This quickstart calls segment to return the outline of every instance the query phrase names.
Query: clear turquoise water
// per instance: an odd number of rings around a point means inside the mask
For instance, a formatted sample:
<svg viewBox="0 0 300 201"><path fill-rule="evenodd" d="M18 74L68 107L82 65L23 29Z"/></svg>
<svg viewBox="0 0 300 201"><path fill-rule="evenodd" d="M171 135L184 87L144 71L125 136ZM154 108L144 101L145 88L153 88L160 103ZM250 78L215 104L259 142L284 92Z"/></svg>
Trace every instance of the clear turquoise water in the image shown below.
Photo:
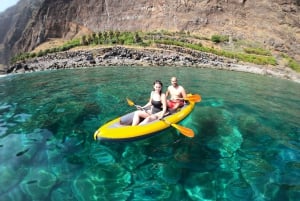
<svg viewBox="0 0 300 201"><path fill-rule="evenodd" d="M60 201L72 200L84 201L88 200L127 201L155 200L186 201L207 200L230 201L253 200L257 201L278 200L300 200L300 85L289 81L242 73L192 68L142 67L109 67L84 69L52 71L4 77L0 78L0 200L10 201L45 200ZM202 102L198 103L191 115L179 124L193 129L197 135L192 140L178 133L175 128L170 128L151 138L127 143L93 141L93 133L102 124L120 115L135 110L128 106L125 98L129 97L137 104L143 104L147 101L154 80L161 79L167 86L172 75L177 76L188 92L201 94Z"/></svg>

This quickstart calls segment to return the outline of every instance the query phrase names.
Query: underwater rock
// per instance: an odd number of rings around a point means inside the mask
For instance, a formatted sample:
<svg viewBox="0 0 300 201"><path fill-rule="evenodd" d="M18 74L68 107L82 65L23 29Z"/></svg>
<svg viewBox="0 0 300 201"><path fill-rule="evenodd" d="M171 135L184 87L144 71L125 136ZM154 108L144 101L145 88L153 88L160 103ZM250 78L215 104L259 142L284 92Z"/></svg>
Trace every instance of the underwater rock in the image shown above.
<svg viewBox="0 0 300 201"><path fill-rule="evenodd" d="M107 166L96 165L88 169L87 169L74 180L72 185L72 189L74 197L74 200L82 201L91 200L101 200L105 201L116 200L127 200L130 195L131 195L132 191L128 187L131 183L131 174L125 169L121 166L116 164L112 164Z"/></svg>
<svg viewBox="0 0 300 201"><path fill-rule="evenodd" d="M231 157L240 147L243 141L243 136L240 131L238 126L235 123L235 116L229 111L218 108L214 108L206 107L201 109L201 111L197 111L197 115L193 116L193 121L196 128L202 132L206 134L202 136L206 139L200 139L206 141L206 146L212 150L218 151L221 157Z"/></svg>
<svg viewBox="0 0 300 201"><path fill-rule="evenodd" d="M158 176L164 181L168 184L177 184L178 182L181 178L182 171L181 168L178 167L174 161L168 162L170 163L160 165L159 170Z"/></svg>
<svg viewBox="0 0 300 201"><path fill-rule="evenodd" d="M127 146L122 154L122 158L124 162L124 166L131 170L135 169L135 168L143 163L144 163L147 158L143 153L143 149L142 151L141 148L137 146Z"/></svg>
<svg viewBox="0 0 300 201"><path fill-rule="evenodd" d="M260 159L257 155L256 158L250 159L252 158L246 159L240 159L241 167L240 172L242 173L238 176L241 178L236 178L236 181L232 182L238 183L242 182L242 185L236 184L232 184L231 183L232 187L229 186L227 190L227 194L231 195L233 200L237 200L241 199L242 194L245 194L245 197L251 200L253 196L260 198L264 200L271 200L278 191L278 185L273 186L274 182L273 180L277 177L278 173L274 172L273 167L268 164L266 160ZM246 191L243 193L237 193L240 191ZM255 152L252 154L256 154Z"/></svg>
<svg viewBox="0 0 300 201"><path fill-rule="evenodd" d="M37 168L48 164L47 158L46 145L46 141L52 134L46 130L37 129L32 133L12 134L4 137L1 140L2 145L0 153L1 163L0 169L1 173L0 182L0 193L1 197L15 197L11 200L18 200L16 194L22 194L29 195L26 189L24 189L24 182L25 178L30 177L30 172L34 170L35 174L38 174ZM36 175L31 177L25 182L34 180L42 175ZM30 181L28 185L37 185L38 182L34 183ZM25 199L25 195L23 198Z"/></svg>
<svg viewBox="0 0 300 201"><path fill-rule="evenodd" d="M70 179L66 178L58 178L60 179L64 179L61 181L59 181L59 186L57 188L53 188L51 192L51 195L49 195L49 200L54 201L69 201L76 200L73 193L70 189L70 187L72 184L72 179L70 182ZM76 177L71 177L74 178Z"/></svg>
<svg viewBox="0 0 300 201"><path fill-rule="evenodd" d="M256 133L257 129L259 129L260 125L258 121L254 116L247 115L243 115L238 118L238 127L240 128L241 132L245 134L246 135L252 135Z"/></svg>
<svg viewBox="0 0 300 201"><path fill-rule="evenodd" d="M186 192L185 192L183 187L181 183L179 183L176 185L171 189L169 190L171 190L171 194L169 198L166 200L175 201L180 201L187 200L186 197Z"/></svg>
<svg viewBox="0 0 300 201"><path fill-rule="evenodd" d="M186 182L184 184L185 191L187 192L189 198L194 201L205 200L216 200L216 191L214 190L215 184L215 180L214 175L208 172L203 172L205 173L195 173L189 174L188 178L186 178Z"/></svg>
<svg viewBox="0 0 300 201"><path fill-rule="evenodd" d="M3 200L4 201L31 201L32 199L22 191L19 185L11 189L6 193L2 194L0 192L0 197L1 201Z"/></svg>
<svg viewBox="0 0 300 201"><path fill-rule="evenodd" d="M40 170L37 168L32 168L28 174L24 179L20 186L21 186L22 191L27 195L33 200L45 200L50 193L50 192L53 187L57 182L57 177L52 173L48 172L44 170ZM36 182L26 182L34 179L38 181Z"/></svg>
<svg viewBox="0 0 300 201"><path fill-rule="evenodd" d="M255 200L255 195L250 186L247 182L242 180L243 179L238 179L233 181L227 185L225 190L227 199L232 201L251 200Z"/></svg>
<svg viewBox="0 0 300 201"><path fill-rule="evenodd" d="M16 171L9 165L7 165L1 164L0 169L1 175L0 180L0 184L1 188L0 189L0 195L2 196L8 193L18 186L19 184L23 179L27 173L27 169L20 169L17 171Z"/></svg>
<svg viewBox="0 0 300 201"><path fill-rule="evenodd" d="M100 165L110 165L114 164L116 160L115 157L116 157L113 151L108 148L104 146L98 145L98 147L93 147L95 148L94 151L93 155L91 156L96 163Z"/></svg>
<svg viewBox="0 0 300 201"><path fill-rule="evenodd" d="M23 123L29 120L31 120L29 119L33 116L29 114L27 114L21 113L23 114L18 114L14 115L14 121L21 123Z"/></svg>
<svg viewBox="0 0 300 201"><path fill-rule="evenodd" d="M172 189L167 185L155 179L156 180L149 180L141 182L136 184L132 187L133 189L132 201L137 201L146 200L150 201L163 200L170 200L169 198L171 197L172 193Z"/></svg>
<svg viewBox="0 0 300 201"><path fill-rule="evenodd" d="M158 166L154 164L150 163L145 165L144 165L134 170L134 172L132 172L133 178L134 183L144 182L145 181L153 179L151 178L156 178L158 175Z"/></svg>

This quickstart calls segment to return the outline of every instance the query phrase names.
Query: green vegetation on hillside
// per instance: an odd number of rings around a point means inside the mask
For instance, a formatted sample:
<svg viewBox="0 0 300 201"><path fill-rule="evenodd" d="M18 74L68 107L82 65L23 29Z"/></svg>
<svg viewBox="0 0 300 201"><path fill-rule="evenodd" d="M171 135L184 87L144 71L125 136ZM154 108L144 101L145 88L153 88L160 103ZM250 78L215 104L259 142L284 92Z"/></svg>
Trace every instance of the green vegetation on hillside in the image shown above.
<svg viewBox="0 0 300 201"><path fill-rule="evenodd" d="M228 42L229 41L229 37L228 36L216 35L212 35L211 40L212 41L216 43L224 42Z"/></svg>
<svg viewBox="0 0 300 201"><path fill-rule="evenodd" d="M288 62L288 67L289 67L297 72L300 72L300 64L292 58L287 55L283 54L282 53L283 58Z"/></svg>
<svg viewBox="0 0 300 201"><path fill-rule="evenodd" d="M278 65L276 60L269 50L264 49L260 47L243 47L241 51L228 51L217 48L205 46L202 45L201 41L209 41L216 44L229 43L229 36L213 35L210 39L196 35L192 35L188 32L170 32L162 30L164 31L144 32L131 32L109 31L105 31L82 36L83 37L71 40L59 47L42 50L37 53L24 53L14 56L11 61L13 63L30 58L43 56L49 53L59 52L69 50L75 47L85 46L108 45L125 45L130 46L130 45L146 47L149 46L154 46L158 44L177 46L203 52L211 53L216 55L256 64L261 65ZM284 59L288 60L288 66L296 71L300 72L300 65L294 60L286 55L285 55Z"/></svg>

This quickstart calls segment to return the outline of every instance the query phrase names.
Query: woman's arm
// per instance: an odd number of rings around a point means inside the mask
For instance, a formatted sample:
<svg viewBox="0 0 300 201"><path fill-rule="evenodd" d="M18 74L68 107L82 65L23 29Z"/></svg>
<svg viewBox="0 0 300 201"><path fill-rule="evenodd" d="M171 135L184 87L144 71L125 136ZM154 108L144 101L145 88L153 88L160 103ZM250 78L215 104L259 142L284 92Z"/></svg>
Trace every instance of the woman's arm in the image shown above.
<svg viewBox="0 0 300 201"><path fill-rule="evenodd" d="M167 110L167 103L166 96L163 92L161 95L162 109L163 107L162 111L161 111L159 116L158 117L159 119L163 118Z"/></svg>
<svg viewBox="0 0 300 201"><path fill-rule="evenodd" d="M143 106L142 109L146 108L152 105L151 101L152 103L152 92L151 92L149 100L146 104L146 105Z"/></svg>

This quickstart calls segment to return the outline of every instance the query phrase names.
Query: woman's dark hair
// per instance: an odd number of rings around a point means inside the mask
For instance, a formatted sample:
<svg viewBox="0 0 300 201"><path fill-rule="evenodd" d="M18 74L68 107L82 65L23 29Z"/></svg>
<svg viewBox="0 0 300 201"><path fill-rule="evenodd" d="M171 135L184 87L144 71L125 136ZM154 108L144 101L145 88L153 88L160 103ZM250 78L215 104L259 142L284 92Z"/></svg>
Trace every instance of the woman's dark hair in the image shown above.
<svg viewBox="0 0 300 201"><path fill-rule="evenodd" d="M156 84L160 84L161 85L161 89L160 94L162 93L163 84L160 80L156 80L155 82L154 80L153 86Z"/></svg>
<svg viewBox="0 0 300 201"><path fill-rule="evenodd" d="M155 80L157 81L154 81L153 85L157 84L157 83L161 85L163 88L163 83L159 80Z"/></svg>

